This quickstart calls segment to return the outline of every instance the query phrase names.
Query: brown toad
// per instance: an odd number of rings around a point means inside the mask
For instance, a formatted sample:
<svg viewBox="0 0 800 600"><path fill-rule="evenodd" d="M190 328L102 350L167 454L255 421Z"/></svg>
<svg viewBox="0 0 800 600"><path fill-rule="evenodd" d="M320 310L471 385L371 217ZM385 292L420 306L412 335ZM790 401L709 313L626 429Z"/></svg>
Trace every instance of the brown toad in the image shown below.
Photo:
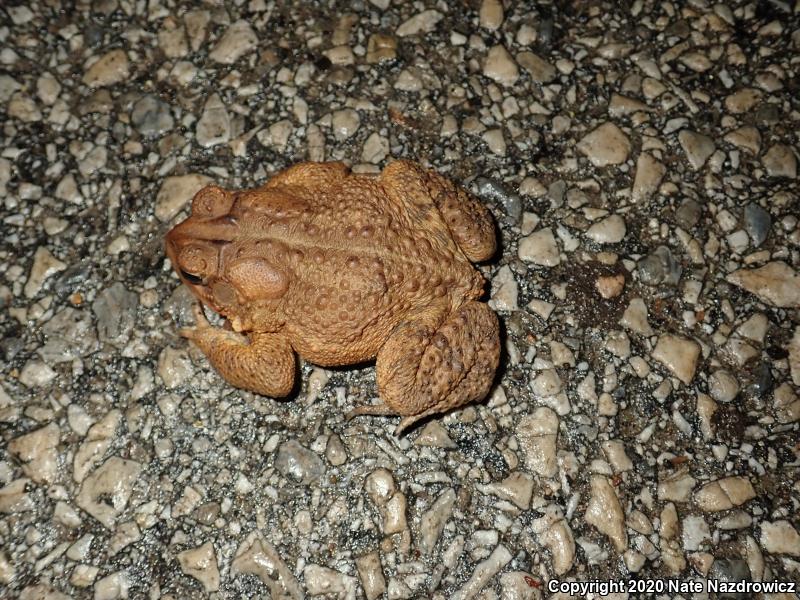
<svg viewBox="0 0 800 600"><path fill-rule="evenodd" d="M396 433L428 415L442 412L487 396L498 364L500 346L497 316L479 300L485 280L470 262L488 260L496 250L493 220L484 206L451 181L410 161L395 161L377 176L352 174L343 163L302 163L280 172L257 190L231 191L208 184L193 197L191 216L167 233L166 251L177 273L201 302L227 318L232 330L210 326L200 305L196 307L197 326L180 332L197 344L224 378L232 385L272 397L287 396L294 386L297 354L321 366L341 366L376 359L377 382L382 404L358 407L353 414L397 414L403 416Z"/></svg>

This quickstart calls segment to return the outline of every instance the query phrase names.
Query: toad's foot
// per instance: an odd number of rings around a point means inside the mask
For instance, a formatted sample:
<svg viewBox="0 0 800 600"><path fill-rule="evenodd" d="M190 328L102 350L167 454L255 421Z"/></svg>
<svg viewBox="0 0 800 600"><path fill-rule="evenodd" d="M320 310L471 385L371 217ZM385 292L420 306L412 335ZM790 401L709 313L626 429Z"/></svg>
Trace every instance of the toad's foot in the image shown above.
<svg viewBox="0 0 800 600"><path fill-rule="evenodd" d="M442 318L430 312L399 326L377 355L377 379L380 395L385 404L356 408L354 414L398 414L404 417L396 429L397 435L426 416L444 412L483 398L488 394L499 360L500 343L497 317L485 303L470 302Z"/></svg>
<svg viewBox="0 0 800 600"><path fill-rule="evenodd" d="M265 396L282 397L290 393L294 384L295 376L295 357L294 352L286 338L280 334L262 333L254 333L247 336L235 332L212 326L208 321L200 304L195 304L194 310L197 323L196 327L181 329L180 335L189 339L197 345L224 379L236 387L249 390Z"/></svg>

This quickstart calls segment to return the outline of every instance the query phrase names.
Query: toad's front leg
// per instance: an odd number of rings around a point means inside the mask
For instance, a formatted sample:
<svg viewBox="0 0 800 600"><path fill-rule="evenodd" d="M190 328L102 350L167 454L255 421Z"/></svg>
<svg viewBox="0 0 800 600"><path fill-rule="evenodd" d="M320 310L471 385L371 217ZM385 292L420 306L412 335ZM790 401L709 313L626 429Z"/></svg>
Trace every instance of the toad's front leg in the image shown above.
<svg viewBox="0 0 800 600"><path fill-rule="evenodd" d="M289 343L283 335L272 333L254 333L247 336L231 331L212 326L206 318L202 308L199 304L195 304L194 309L197 325L193 328L185 328L180 331L181 335L191 340L200 348L224 379L236 387L249 390L265 396L276 397L287 396L292 390L295 379L295 354Z"/></svg>
<svg viewBox="0 0 800 600"><path fill-rule="evenodd" d="M489 392L499 360L500 345L498 320L495 314L486 304L473 301L439 318L431 314L407 321L399 326L379 352L376 365L379 393L385 405L358 407L352 414L398 414L404 416L394 433L399 434L421 418L446 411L485 397Z"/></svg>

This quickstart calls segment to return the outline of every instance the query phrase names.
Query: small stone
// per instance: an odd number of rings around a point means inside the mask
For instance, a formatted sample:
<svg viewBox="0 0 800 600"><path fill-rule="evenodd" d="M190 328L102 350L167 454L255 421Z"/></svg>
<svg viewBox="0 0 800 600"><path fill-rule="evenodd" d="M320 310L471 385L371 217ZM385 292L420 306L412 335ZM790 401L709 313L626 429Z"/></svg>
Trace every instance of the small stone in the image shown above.
<svg viewBox="0 0 800 600"><path fill-rule="evenodd" d="M348 457L346 449L340 437L333 433L329 438L326 447L325 455L329 462L334 466L339 466L345 463Z"/></svg>
<svg viewBox="0 0 800 600"><path fill-rule="evenodd" d="M303 576L307 593L311 596L325 595L327 597L336 597L344 599L356 598L357 581L354 577L348 576L338 571L315 564L308 564L303 571ZM299 599L305 596L298 596Z"/></svg>
<svg viewBox="0 0 800 600"><path fill-rule="evenodd" d="M539 542L549 550L552 556L553 568L556 574L563 574L569 571L573 566L575 557L575 543L572 531L560 507L553 505L545 507L543 516L531 522L531 529L537 534ZM503 596L510 600L511 597ZM528 585L529 591L532 586Z"/></svg>
<svg viewBox="0 0 800 600"><path fill-rule="evenodd" d="M736 589L732 586L740 582L752 581L751 571L746 560L740 559L713 558L713 563L708 571L708 579L731 584L731 589ZM746 595L739 593L731 593L727 594L720 594L720 597L734 598L737 600L745 600Z"/></svg>
<svg viewBox="0 0 800 600"><path fill-rule="evenodd" d="M756 156L760 152L761 136L757 128L750 126L743 126L725 135L723 139L728 143L748 151Z"/></svg>
<svg viewBox="0 0 800 600"><path fill-rule="evenodd" d="M18 26L23 25L33 20L35 16L32 10L23 4L18 6L11 6L6 9L10 17L13 24Z"/></svg>
<svg viewBox="0 0 800 600"><path fill-rule="evenodd" d="M382 34L372 34L368 41L366 58L368 63L373 64L391 61L396 58L397 40L394 36Z"/></svg>
<svg viewBox="0 0 800 600"><path fill-rule="evenodd" d="M792 380L796 385L800 385L800 324L795 329L794 333L788 345L788 355L789 367ZM769 369L767 367L767 373L769 373Z"/></svg>
<svg viewBox="0 0 800 600"><path fill-rule="evenodd" d="M450 595L450 600L468 600L475 597L487 584L490 580L510 562L513 557L512 553L500 543L485 560L476 565L470 578L463 586Z"/></svg>
<svg viewBox="0 0 800 600"><path fill-rule="evenodd" d="M228 142L231 136L231 122L226 108L218 94L214 93L207 101L204 107L203 113L197 123L195 132L197 143L204 147L209 147Z"/></svg>
<svg viewBox="0 0 800 600"><path fill-rule="evenodd" d="M418 541L420 547L420 551L425 555L432 554L439 539L447 523L451 517L456 500L456 496L455 491L451 488L446 488L437 498L431 506L420 518L420 535Z"/></svg>
<svg viewBox="0 0 800 600"><path fill-rule="evenodd" d="M295 599L304 597L303 591L293 572L281 557L273 545L266 540L258 531L253 531L240 545L232 562L230 571L232 576L239 573L256 575L269 589L272 598L290 598Z"/></svg>
<svg viewBox="0 0 800 600"><path fill-rule="evenodd" d="M0 514L13 514L33 510L35 506L34 502L25 490L30 483L30 479L26 478L19 478L10 482L0 489Z"/></svg>
<svg viewBox="0 0 800 600"><path fill-rule="evenodd" d="M657 489L657 495L659 499L675 502L687 502L689 498L696 481L689 473L687 469L679 469L674 473L663 478L659 477Z"/></svg>
<svg viewBox="0 0 800 600"><path fill-rule="evenodd" d="M797 557L800 557L800 535L788 520L780 520L773 522L765 522L761 524L761 528L760 543L764 550L772 554L784 554Z"/></svg>
<svg viewBox="0 0 800 600"><path fill-rule="evenodd" d="M633 470L634 464L628 456L625 451L624 443L619 440L609 440L601 444L602 449L614 471L618 473Z"/></svg>
<svg viewBox="0 0 800 600"><path fill-rule="evenodd" d="M603 299L608 299L618 297L623 291L625 284L625 276L621 273L618 274L598 277L595 281L595 288Z"/></svg>
<svg viewBox="0 0 800 600"><path fill-rule="evenodd" d="M560 256L559 249L552 231L549 227L545 229L541 229L526 237L520 240L518 251L519 258L527 262L531 262L537 265L549 267L557 266L560 262Z"/></svg>
<svg viewBox="0 0 800 600"><path fill-rule="evenodd" d="M172 129L174 125L174 121L170 111L169 105L152 94L147 94L135 103L131 115L131 122L141 134L147 137L160 135Z"/></svg>
<svg viewBox="0 0 800 600"><path fill-rule="evenodd" d="M551 409L547 407L538 407L533 413L522 417L516 428L516 436L519 443L525 465L528 470L543 477L552 478L558 473L557 453L557 438L559 423L558 415Z"/></svg>
<svg viewBox="0 0 800 600"><path fill-rule="evenodd" d="M517 63L527 71L534 82L544 84L551 82L556 78L557 72L554 66L550 63L532 52L524 51L518 54L516 58Z"/></svg>
<svg viewBox="0 0 800 600"><path fill-rule="evenodd" d="M691 552L698 551L703 547L704 543L711 540L711 533L708 524L703 516L695 515L685 516L682 523L682 534L681 539L684 550Z"/></svg>
<svg viewBox="0 0 800 600"><path fill-rule="evenodd" d="M563 384L556 369L544 369L534 378L530 385L532 390L537 397L549 397L558 394L563 388Z"/></svg>
<svg viewBox="0 0 800 600"><path fill-rule="evenodd" d="M80 588L85 588L91 586L95 581L100 569L94 566L85 564L78 564L74 568L69 580L71 585Z"/></svg>
<svg viewBox="0 0 800 600"><path fill-rule="evenodd" d="M702 510L706 512L717 512L730 509L741 505L756 497L755 489L746 477L733 476L724 478L708 483L695 492L694 497L695 504Z"/></svg>
<svg viewBox="0 0 800 600"><path fill-rule="evenodd" d="M45 387L57 377L57 373L45 363L35 360L27 361L20 374L19 381L28 388Z"/></svg>
<svg viewBox="0 0 800 600"><path fill-rule="evenodd" d="M614 214L593 225L586 231L586 236L598 244L608 244L620 242L624 237L626 233L626 225L624 220L620 215Z"/></svg>
<svg viewBox="0 0 800 600"><path fill-rule="evenodd" d="M134 326L138 304L138 294L127 290L121 282L116 282L100 293L91 305L97 320L97 327L100 341L117 345L126 343L130 333Z"/></svg>
<svg viewBox="0 0 800 600"><path fill-rule="evenodd" d="M117 49L109 52L103 56L89 67L83 78L83 82L90 87L101 87L110 86L125 80L129 77L129 64L127 56L123 50Z"/></svg>
<svg viewBox="0 0 800 600"><path fill-rule="evenodd" d="M732 530L743 529L751 527L753 520L752 516L743 510L732 510L723 517L718 520L716 524L717 528L721 530Z"/></svg>
<svg viewBox="0 0 800 600"><path fill-rule="evenodd" d="M723 370L717 370L709 378L709 393L715 401L725 403L730 402L735 398L739 391L739 386L736 378L727 371Z"/></svg>
<svg viewBox="0 0 800 600"><path fill-rule="evenodd" d="M759 268L753 269L740 269L728 275L727 280L737 286L757 296L760 300L775 306L785 308L800 308L800 277L794 269L782 261L773 261Z"/></svg>
<svg viewBox="0 0 800 600"><path fill-rule="evenodd" d="M290 120L283 119L272 124L266 129L258 132L257 137L258 141L263 145L274 149L278 151L283 151L287 146L289 138L293 132L294 128Z"/></svg>
<svg viewBox="0 0 800 600"><path fill-rule="evenodd" d="M597 167L620 164L626 161L631 149L631 145L629 139L615 123L606 122L582 138L577 145L577 149L589 158L590 162Z"/></svg>
<svg viewBox="0 0 800 600"><path fill-rule="evenodd" d="M46 280L56 273L65 270L67 265L53 256L51 252L44 246L39 246L35 251L33 262L28 278L24 287L24 293L26 297L30 299L36 297L42 289Z"/></svg>
<svg viewBox="0 0 800 600"><path fill-rule="evenodd" d="M255 32L247 21L243 20L239 20L230 25L226 30L222 37L209 54L209 58L216 62L224 64L233 64L241 57L255 49L258 44L258 38Z"/></svg>
<svg viewBox="0 0 800 600"><path fill-rule="evenodd" d="M519 76L519 71L517 66L510 54L503 45L498 44L492 47L489 51L483 67L483 74L504 86L513 86L516 82Z"/></svg>
<svg viewBox="0 0 800 600"><path fill-rule="evenodd" d="M536 197L537 198L543 196L547 193L547 189L543 185L540 180L530 176L523 179L519 186L519 193L526 196Z"/></svg>
<svg viewBox="0 0 800 600"><path fill-rule="evenodd" d="M626 328L637 333L648 336L653 335L654 332L648 321L648 313L646 304L642 298L633 298L629 304L620 320L620 324Z"/></svg>
<svg viewBox="0 0 800 600"><path fill-rule="evenodd" d="M381 564L379 552L374 551L354 559L364 593L367 600L376 600L382 596L386 590L386 583Z"/></svg>
<svg viewBox="0 0 800 600"><path fill-rule="evenodd" d="M657 190L666 172L666 167L647 152L642 152L637 159L636 171L632 191L632 198L634 202L639 202L650 198Z"/></svg>
<svg viewBox="0 0 800 600"><path fill-rule="evenodd" d="M351 48L345 45L340 45L324 51L324 56L328 58L333 65L345 66L354 64L355 60L355 56Z"/></svg>
<svg viewBox="0 0 800 600"><path fill-rule="evenodd" d="M745 228L755 248L759 247L768 237L772 222L770 214L760 206L754 203L749 203L744 210L744 222Z"/></svg>
<svg viewBox="0 0 800 600"><path fill-rule="evenodd" d="M220 582L220 577L217 560L214 547L211 542L208 542L198 547L178 553L178 561L184 574L188 575L198 580L203 585L205 592L214 592L219 590Z"/></svg>
<svg viewBox="0 0 800 600"><path fill-rule="evenodd" d="M306 485L313 483L321 477L325 469L322 459L314 452L305 448L297 440L290 440L280 445L275 462L275 468L285 476Z"/></svg>
<svg viewBox="0 0 800 600"><path fill-rule="evenodd" d="M207 32L207 27L212 15L208 10L194 10L187 12L184 16L184 21L191 48L193 52L197 52L200 48L205 40Z"/></svg>
<svg viewBox="0 0 800 600"><path fill-rule="evenodd" d="M490 304L494 310L505 311L513 311L518 310L518 286L512 271L508 265L504 265L492 279Z"/></svg>
<svg viewBox="0 0 800 600"><path fill-rule="evenodd" d="M167 389L173 389L183 384L191 377L194 372L194 368L188 355L186 349L176 349L171 347L167 347L159 354L158 365L158 374Z"/></svg>
<svg viewBox="0 0 800 600"><path fill-rule="evenodd" d="M434 30L443 17L442 13L431 9L422 12L410 18L400 25L396 31L396 33L399 37L403 37L415 35L422 33L428 33Z"/></svg>
<svg viewBox="0 0 800 600"><path fill-rule="evenodd" d="M385 137L374 131L368 138L364 144L362 152L362 162L377 164L385 160L388 155L390 150L389 145L389 140Z"/></svg>
<svg viewBox="0 0 800 600"><path fill-rule="evenodd" d="M58 453L57 448L60 438L60 430L56 424L52 423L46 426L15 438L8 443L8 449L22 464L22 471L35 482L49 484L54 483L58 477Z"/></svg>
<svg viewBox="0 0 800 600"><path fill-rule="evenodd" d="M784 177L792 179L796 178L797 174L797 161L792 149L789 145L777 144L769 148L762 159L763 164L768 174L773 177Z"/></svg>
<svg viewBox="0 0 800 600"><path fill-rule="evenodd" d="M669 334L662 334L659 339L652 353L653 358L666 366L680 380L687 385L692 382L700 353L700 346L692 340Z"/></svg>
<svg viewBox="0 0 800 600"><path fill-rule="evenodd" d="M774 389L774 408L777 420L781 423L791 423L800 420L800 400L794 392L789 384L785 382Z"/></svg>
<svg viewBox="0 0 800 600"><path fill-rule="evenodd" d="M85 479L76 498L76 504L110 530L113 530L116 519L122 512L127 504L133 489L134 484L138 478L142 468L141 464L131 460L127 460L114 456L105 461L102 465Z"/></svg>
<svg viewBox="0 0 800 600"><path fill-rule="evenodd" d="M699 222L702 212L702 206L694 200L690 199L685 199L676 212L676 221L683 229L690 230Z"/></svg>
<svg viewBox="0 0 800 600"><path fill-rule="evenodd" d="M750 111L757 105L761 98L761 92L753 88L744 88L730 95L725 98L725 107L730 113L737 114L745 113Z"/></svg>
<svg viewBox="0 0 800 600"><path fill-rule="evenodd" d="M424 89L424 86L421 74L418 69L412 68L401 70L394 85L395 89L411 92L419 92Z"/></svg>
<svg viewBox="0 0 800 600"><path fill-rule="evenodd" d="M678 134L678 139L690 164L694 170L700 170L708 159L714 152L716 148L714 142L710 137L685 129Z"/></svg>
<svg viewBox="0 0 800 600"><path fill-rule="evenodd" d="M184 28L176 23L174 19L169 18L164 20L164 26L158 33L158 43L165 56L172 59L184 57L188 52L188 45L186 35Z"/></svg>
<svg viewBox="0 0 800 600"><path fill-rule="evenodd" d="M47 364L51 365L59 363L69 362L97 351L100 346L97 340L96 328L88 311L80 311L68 306L55 314L42 328L47 340L36 352Z"/></svg>
<svg viewBox="0 0 800 600"><path fill-rule="evenodd" d="M78 167L79 171L84 178L89 178L101 169L104 168L107 162L108 155L106 147L101 146L95 146L83 159L78 162Z"/></svg>
<svg viewBox="0 0 800 600"><path fill-rule="evenodd" d="M483 0L480 7L479 14L479 18L480 26L488 30L493 31L499 29L503 22L504 18L504 11L502 2L499 0Z"/></svg>
<svg viewBox="0 0 800 600"><path fill-rule="evenodd" d="M357 130L360 124L360 118L357 112L352 109L342 109L334 112L332 116L332 127L335 139L340 142L344 141L353 135Z"/></svg>
<svg viewBox="0 0 800 600"><path fill-rule="evenodd" d="M85 438L75 453L73 461L73 479L79 483L83 481L90 470L101 460L113 441L122 416L120 410L111 410L100 420L89 428Z"/></svg>
<svg viewBox="0 0 800 600"><path fill-rule="evenodd" d="M156 197L154 213L157 218L163 222L171 221L191 200L196 193L206 185L212 181L209 177L200 174L192 173L191 174L167 177L162 184Z"/></svg>
<svg viewBox="0 0 800 600"><path fill-rule="evenodd" d="M482 137L486 143L490 151L494 154L500 156L506 156L507 147L502 128L497 128L495 129L491 129L483 133Z"/></svg>
<svg viewBox="0 0 800 600"><path fill-rule="evenodd" d="M510 191L499 181L495 179L484 177L480 177L475 180L477 187L477 192L480 197L495 201L501 203L507 215L515 221L518 221L522 215L522 201L519 195Z"/></svg>
<svg viewBox="0 0 800 600"><path fill-rule="evenodd" d="M94 600L123 600L129 597L128 593L131 583L125 572L120 571L111 574L97 581L94 586Z"/></svg>
<svg viewBox="0 0 800 600"><path fill-rule="evenodd" d="M690 69L697 72L704 72L710 69L713 65L713 64L706 55L700 52L688 52L680 56L680 61Z"/></svg>
<svg viewBox="0 0 800 600"><path fill-rule="evenodd" d="M533 492L534 484L534 480L529 475L519 472L513 472L502 481L478 486L479 490L483 493L491 494L500 498L511 502L525 511L529 508Z"/></svg>
<svg viewBox="0 0 800 600"><path fill-rule="evenodd" d="M637 265L637 270L640 281L646 285L653 286L664 284L671 286L675 286L678 284L682 270L679 263L675 260L670 250L665 246L659 246L654 252L639 261Z"/></svg>
<svg viewBox="0 0 800 600"><path fill-rule="evenodd" d="M759 343L763 343L769 326L769 320L765 314L756 312L737 328L737 332L740 336Z"/></svg>
<svg viewBox="0 0 800 600"><path fill-rule="evenodd" d="M25 122L36 122L41 120L42 116L41 112L33 99L26 95L18 92L12 96L7 109L9 117Z"/></svg>
<svg viewBox="0 0 800 600"><path fill-rule="evenodd" d="M591 497L584 517L587 522L610 539L618 553L622 553L626 549L628 544L624 518L624 512L613 487L609 482L607 478L601 475L591 475Z"/></svg>

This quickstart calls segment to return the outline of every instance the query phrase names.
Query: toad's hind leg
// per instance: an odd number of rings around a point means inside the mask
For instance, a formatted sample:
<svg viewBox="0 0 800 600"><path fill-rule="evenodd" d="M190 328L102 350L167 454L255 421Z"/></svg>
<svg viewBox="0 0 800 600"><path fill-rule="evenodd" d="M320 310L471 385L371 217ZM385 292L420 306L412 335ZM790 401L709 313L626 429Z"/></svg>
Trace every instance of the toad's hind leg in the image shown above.
<svg viewBox="0 0 800 600"><path fill-rule="evenodd" d="M432 200L453 238L470 261L479 262L490 259L496 251L496 234L494 224L490 213L486 207L462 187L432 170L428 170L410 161L395 161L384 169L381 178L392 183L390 189L399 190L404 195L411 196L415 205L420 206Z"/></svg>
<svg viewBox="0 0 800 600"><path fill-rule="evenodd" d="M238 333L209 325L200 305L195 305L196 327L181 330L181 335L191 340L200 348L223 378L235 387L249 390L265 396L276 397L287 396L293 388L295 377L295 354L288 341L281 334L263 333L256 333L246 337Z"/></svg>
<svg viewBox="0 0 800 600"><path fill-rule="evenodd" d="M441 413L485 397L490 389L499 359L500 343L497 317L486 304L470 302L442 318L427 318L409 321L399 326L377 354L377 380L380 396L385 404L356 409L355 414L398 414L404 417L395 431L397 435L417 421L429 415Z"/></svg>

